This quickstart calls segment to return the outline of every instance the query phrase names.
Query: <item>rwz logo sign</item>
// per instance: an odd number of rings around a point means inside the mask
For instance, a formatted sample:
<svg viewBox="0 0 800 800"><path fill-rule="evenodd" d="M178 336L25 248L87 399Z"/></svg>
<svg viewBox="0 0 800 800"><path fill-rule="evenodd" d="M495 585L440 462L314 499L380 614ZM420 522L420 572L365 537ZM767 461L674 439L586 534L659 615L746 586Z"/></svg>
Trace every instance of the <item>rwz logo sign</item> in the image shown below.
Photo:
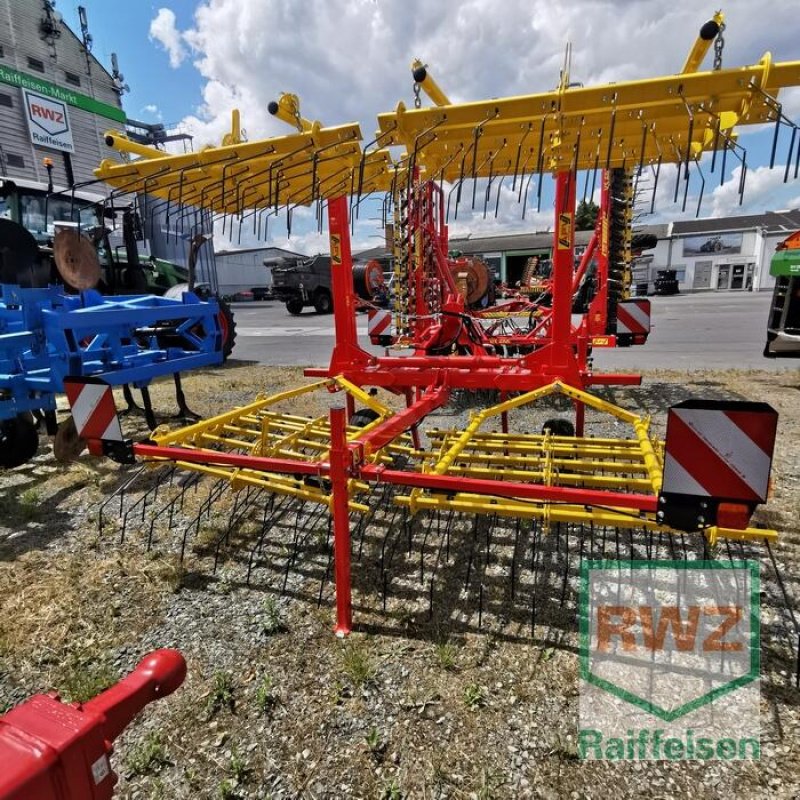
<svg viewBox="0 0 800 800"><path fill-rule="evenodd" d="M66 105L59 101L23 88L24 104L31 140L34 144L74 153L74 146L70 122Z"/></svg>
<svg viewBox="0 0 800 800"><path fill-rule="evenodd" d="M758 565L754 562L684 561L583 561L581 579L581 679L579 749L582 759L757 759L760 754L759 719L760 638Z"/></svg>

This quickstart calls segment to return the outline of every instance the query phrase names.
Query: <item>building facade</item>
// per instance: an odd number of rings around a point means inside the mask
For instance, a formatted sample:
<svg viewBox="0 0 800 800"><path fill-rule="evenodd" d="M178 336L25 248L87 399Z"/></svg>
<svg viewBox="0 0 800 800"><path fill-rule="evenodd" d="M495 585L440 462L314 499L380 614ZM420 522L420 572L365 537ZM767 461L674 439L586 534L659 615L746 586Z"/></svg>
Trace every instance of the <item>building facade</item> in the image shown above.
<svg viewBox="0 0 800 800"><path fill-rule="evenodd" d="M50 0L0 0L0 174L12 179L21 178L47 184L48 176L43 159L51 159L54 185L62 187L94 181L93 171L103 159L115 153L105 145L103 133L110 128L124 129L126 117L121 104L122 84L90 52L91 41L75 34L62 20ZM107 190L103 183L90 187L93 192L105 194Z"/></svg>

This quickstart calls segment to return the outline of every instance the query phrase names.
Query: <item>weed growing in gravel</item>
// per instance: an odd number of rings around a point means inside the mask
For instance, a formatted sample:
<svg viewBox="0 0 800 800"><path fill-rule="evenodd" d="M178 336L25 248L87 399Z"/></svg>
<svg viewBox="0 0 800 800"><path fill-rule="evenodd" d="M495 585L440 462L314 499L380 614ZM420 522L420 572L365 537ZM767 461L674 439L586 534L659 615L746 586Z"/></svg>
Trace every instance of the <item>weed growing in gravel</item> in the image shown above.
<svg viewBox="0 0 800 800"><path fill-rule="evenodd" d="M220 800L237 800L239 796L236 790L235 784L231 781L226 779L221 782L217 795Z"/></svg>
<svg viewBox="0 0 800 800"><path fill-rule="evenodd" d="M285 627L282 619L280 606L277 600L274 596L269 596L262 602L262 630L268 636L284 631Z"/></svg>
<svg viewBox="0 0 800 800"><path fill-rule="evenodd" d="M132 748L125 761L128 778L155 773L170 763L159 731L154 731L147 734L144 739Z"/></svg>
<svg viewBox="0 0 800 800"><path fill-rule="evenodd" d="M34 519L38 514L42 499L40 492L35 488L30 488L23 491L19 498L19 505L20 511L23 517L28 520Z"/></svg>
<svg viewBox="0 0 800 800"><path fill-rule="evenodd" d="M65 671L59 682L61 693L68 702L85 702L100 693L118 680L118 676L108 663L104 661L94 661L93 659L79 658L73 656L65 664Z"/></svg>
<svg viewBox="0 0 800 800"><path fill-rule="evenodd" d="M256 703L257 707L261 713L267 713L274 708L278 701L272 677L267 674L262 679L256 691Z"/></svg>
<svg viewBox="0 0 800 800"><path fill-rule="evenodd" d="M209 719L225 708L233 712L235 705L232 680L230 673L223 671L218 671L214 673L212 680L212 687L206 703L206 712Z"/></svg>
<svg viewBox="0 0 800 800"><path fill-rule="evenodd" d="M365 742L371 754L376 760L381 761L386 750L387 744L382 738L378 729L373 726L365 737Z"/></svg>
<svg viewBox="0 0 800 800"><path fill-rule="evenodd" d="M484 688L475 683L470 683L465 688L463 694L464 704L471 710L476 710L486 704L486 693Z"/></svg>
<svg viewBox="0 0 800 800"><path fill-rule="evenodd" d="M354 687L359 688L369 684L375 679L376 668L373 660L364 643L350 640L346 643L342 651L342 668L345 674L350 680Z"/></svg>
<svg viewBox="0 0 800 800"><path fill-rule="evenodd" d="M447 671L455 671L456 663L457 647L448 640L436 643L434 650L437 662L441 668Z"/></svg>
<svg viewBox="0 0 800 800"><path fill-rule="evenodd" d="M393 778L384 788L382 793L380 796L381 800L402 800L403 796L397 780Z"/></svg>
<svg viewBox="0 0 800 800"><path fill-rule="evenodd" d="M230 767L231 775L236 786L243 784L247 780L247 776L250 770L246 762L234 747L231 754Z"/></svg>

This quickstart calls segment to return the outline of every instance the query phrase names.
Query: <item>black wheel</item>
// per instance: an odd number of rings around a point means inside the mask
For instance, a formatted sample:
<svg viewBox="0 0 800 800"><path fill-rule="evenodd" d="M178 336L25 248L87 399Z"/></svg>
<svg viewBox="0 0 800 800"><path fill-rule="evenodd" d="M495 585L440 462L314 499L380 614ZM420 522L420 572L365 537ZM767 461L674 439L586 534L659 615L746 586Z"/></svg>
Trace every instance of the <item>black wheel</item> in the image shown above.
<svg viewBox="0 0 800 800"><path fill-rule="evenodd" d="M236 328L233 314L231 309L227 302L217 297L219 308L218 318L222 336L222 344L223 362L231 355L234 346L236 337Z"/></svg>
<svg viewBox="0 0 800 800"><path fill-rule="evenodd" d="M314 307L316 312L322 314L327 314L332 312L333 306L331 294L324 290L319 290L314 298Z"/></svg>
<svg viewBox="0 0 800 800"><path fill-rule="evenodd" d="M357 410L350 419L349 424L354 427L361 428L365 427L372 422L379 418L379 414L373 410L368 408L367 408Z"/></svg>
<svg viewBox="0 0 800 800"><path fill-rule="evenodd" d="M28 415L20 415L16 418L0 421L0 467L9 468L15 468L25 463L34 457L38 450L39 439L37 428Z"/></svg>
<svg viewBox="0 0 800 800"><path fill-rule="evenodd" d="M304 306L302 300L298 298L292 298L286 302L286 308L289 313L293 315L300 315L302 312Z"/></svg>
<svg viewBox="0 0 800 800"><path fill-rule="evenodd" d="M542 435L548 430L555 436L564 436L571 437L575 435L575 429L573 424L569 420L561 418L553 418L546 420L542 427Z"/></svg>

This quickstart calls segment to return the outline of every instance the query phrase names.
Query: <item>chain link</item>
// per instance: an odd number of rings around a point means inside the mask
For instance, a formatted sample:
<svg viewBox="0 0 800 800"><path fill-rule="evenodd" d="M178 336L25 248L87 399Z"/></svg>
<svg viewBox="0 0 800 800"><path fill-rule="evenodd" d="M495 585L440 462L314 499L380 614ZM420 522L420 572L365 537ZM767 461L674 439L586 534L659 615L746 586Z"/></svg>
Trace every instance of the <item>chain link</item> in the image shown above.
<svg viewBox="0 0 800 800"><path fill-rule="evenodd" d="M414 107L418 109L421 107L420 89L420 85L418 82L414 82L413 86L414 98Z"/></svg>
<svg viewBox="0 0 800 800"><path fill-rule="evenodd" d="M722 67L722 59L725 42L723 34L726 26L721 22L717 36L714 43L714 65L713 67L714 71L719 71Z"/></svg>

